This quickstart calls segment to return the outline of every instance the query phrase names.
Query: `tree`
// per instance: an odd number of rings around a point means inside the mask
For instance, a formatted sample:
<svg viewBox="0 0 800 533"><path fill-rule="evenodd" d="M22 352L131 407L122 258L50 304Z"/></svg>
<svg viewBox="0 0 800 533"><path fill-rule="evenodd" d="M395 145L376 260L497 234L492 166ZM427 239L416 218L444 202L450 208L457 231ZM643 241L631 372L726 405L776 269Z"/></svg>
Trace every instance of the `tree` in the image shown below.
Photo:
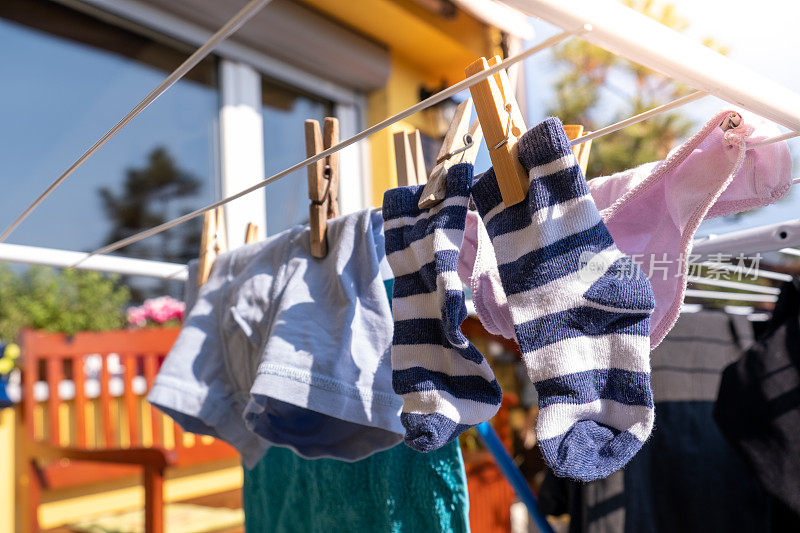
<svg viewBox="0 0 800 533"><path fill-rule="evenodd" d="M125 238L138 232L161 224L174 217L182 215L191 210L183 201L196 196L203 183L195 177L179 168L165 147L156 147L148 156L144 167L126 169L126 175L121 191L117 193L104 186L98 191L106 215L113 225L105 244ZM198 253L200 241L200 219L195 219L127 247L124 251L139 258L186 263ZM133 298L139 300L146 297L169 292L168 281L157 285L132 284L129 278L128 283L132 285Z"/></svg>
<svg viewBox="0 0 800 533"><path fill-rule="evenodd" d="M548 112L566 124L581 124L590 131L671 101L690 92L689 88L645 67L578 39L571 39L553 50L554 59L564 70L555 85L556 103ZM648 162L663 159L678 141L690 134L695 125L678 110L654 117L594 141L587 174L592 177L610 174ZM685 31L689 25L687 20L679 15L674 5L654 0L624 0L625 4L677 31ZM724 53L728 52L709 38L702 43Z"/></svg>
<svg viewBox="0 0 800 533"><path fill-rule="evenodd" d="M130 297L129 290L120 284L118 276L106 276L99 273L68 269L59 271L46 267L34 266L21 273L4 264L0 268L0 339L5 342L15 342L21 329L27 327L49 331L71 334L81 331L100 331L124 327L126 323L124 308Z"/></svg>

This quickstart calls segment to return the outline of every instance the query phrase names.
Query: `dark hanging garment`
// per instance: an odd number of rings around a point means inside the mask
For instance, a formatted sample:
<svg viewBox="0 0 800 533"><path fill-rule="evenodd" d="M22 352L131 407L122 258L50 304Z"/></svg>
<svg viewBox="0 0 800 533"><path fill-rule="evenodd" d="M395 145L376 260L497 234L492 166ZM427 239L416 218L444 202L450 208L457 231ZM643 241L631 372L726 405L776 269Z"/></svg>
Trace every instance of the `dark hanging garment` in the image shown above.
<svg viewBox="0 0 800 533"><path fill-rule="evenodd" d="M737 361L726 368L723 374L714 413L714 418L725 437L742 456L754 475L768 492L777 499L774 509L776 530L789 531L800 531L800 277L783 285L772 317L756 343ZM784 524L779 529L778 522Z"/></svg>
<svg viewBox="0 0 800 533"><path fill-rule="evenodd" d="M570 533L713 533L717 532L760 533L770 531L770 505L768 496L750 474L745 464L727 443L716 426L712 414L722 370L740 356L744 348L752 342L751 325L744 316L730 316L722 312L702 311L682 315L669 335L651 354L652 378L656 414L654 431L640 451L623 470L601 480L586 484L546 483L544 488L563 491L560 495L540 493L540 500L555 503L553 507L561 510L568 509L571 516Z"/></svg>

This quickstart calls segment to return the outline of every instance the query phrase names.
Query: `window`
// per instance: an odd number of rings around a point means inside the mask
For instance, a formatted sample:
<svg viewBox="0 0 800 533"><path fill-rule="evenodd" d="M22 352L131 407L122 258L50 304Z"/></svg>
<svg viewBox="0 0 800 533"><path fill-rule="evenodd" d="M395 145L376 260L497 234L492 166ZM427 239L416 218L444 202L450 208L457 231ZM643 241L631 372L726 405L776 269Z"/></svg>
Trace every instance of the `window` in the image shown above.
<svg viewBox="0 0 800 533"><path fill-rule="evenodd" d="M165 45L50 2L35 0L6 0L0 6L0 58L5 74L0 89L0 121L3 131L0 153L4 190L0 198L0 223L4 228L34 198L188 55L184 50ZM12 235L8 242L73 250L91 250L213 201L217 174L216 149L218 102L215 61L210 58L194 69L126 127L72 175ZM117 252L134 257L183 262L198 254L200 222L195 220ZM155 289L153 279L143 283Z"/></svg>
<svg viewBox="0 0 800 533"><path fill-rule="evenodd" d="M266 176L270 176L306 158L304 123L306 119L319 120L321 128L325 117L334 115L331 103L299 92L267 79L262 79L262 115L264 131L264 147ZM285 177L265 187L266 203L267 233L271 235L289 228L297 224L308 222L308 207L307 172L303 169Z"/></svg>

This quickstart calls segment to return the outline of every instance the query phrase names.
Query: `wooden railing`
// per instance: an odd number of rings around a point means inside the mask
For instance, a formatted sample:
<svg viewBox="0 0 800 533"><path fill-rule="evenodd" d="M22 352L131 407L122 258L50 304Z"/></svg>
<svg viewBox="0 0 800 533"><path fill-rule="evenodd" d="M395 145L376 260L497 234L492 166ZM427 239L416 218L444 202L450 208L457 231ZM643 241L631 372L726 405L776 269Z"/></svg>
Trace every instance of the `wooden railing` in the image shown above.
<svg viewBox="0 0 800 533"><path fill-rule="evenodd" d="M178 330L161 328L78 334L70 338L60 334L25 331L20 338L23 360L23 379L21 395L21 426L18 431L17 466L23 469L17 494L24 506L22 531L38 530L37 509L43 490L86 484L130 474L138 469L144 473L146 528L148 532L161 532L163 527L163 511L162 486L164 471L167 467L180 466L236 456L236 452L227 444L209 437L186 433L168 417L146 403L145 396L152 386L159 367L177 337Z"/></svg>

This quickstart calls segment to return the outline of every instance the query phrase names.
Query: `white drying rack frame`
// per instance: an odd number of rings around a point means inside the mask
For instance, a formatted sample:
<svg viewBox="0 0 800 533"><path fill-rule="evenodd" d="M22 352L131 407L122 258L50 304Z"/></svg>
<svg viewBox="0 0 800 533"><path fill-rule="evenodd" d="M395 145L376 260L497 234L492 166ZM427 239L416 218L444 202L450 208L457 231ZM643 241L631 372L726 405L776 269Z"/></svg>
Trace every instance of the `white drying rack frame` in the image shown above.
<svg viewBox="0 0 800 533"><path fill-rule="evenodd" d="M678 32L614 0L502 0L507 4L533 17L539 18L568 31L575 31L588 25L581 34L580 38L630 60L657 71L671 78L769 119L794 131L800 131L800 94L745 67Z"/></svg>
<svg viewBox="0 0 800 533"><path fill-rule="evenodd" d="M125 275L143 276L167 280L186 281L188 273L187 265L182 264L123 257L112 255L97 255L86 259L89 253L39 247L0 243L0 261L13 263L50 266L54 267L67 268L84 259L76 268L78 269Z"/></svg>
<svg viewBox="0 0 800 533"><path fill-rule="evenodd" d="M787 221L719 235L712 235L694 240L692 253L703 259L707 259L720 254L724 255L753 254L764 252L779 251L786 248L792 248L800 246L800 219Z"/></svg>

